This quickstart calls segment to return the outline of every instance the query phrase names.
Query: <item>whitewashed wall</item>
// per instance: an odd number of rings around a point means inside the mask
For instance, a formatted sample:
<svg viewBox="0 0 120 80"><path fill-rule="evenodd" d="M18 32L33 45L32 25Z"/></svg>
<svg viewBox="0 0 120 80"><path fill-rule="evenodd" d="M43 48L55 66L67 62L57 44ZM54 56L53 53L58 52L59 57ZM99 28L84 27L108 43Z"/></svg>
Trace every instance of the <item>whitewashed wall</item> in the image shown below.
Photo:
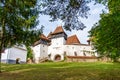
<svg viewBox="0 0 120 80"><path fill-rule="evenodd" d="M38 63L40 55L40 44L37 45L32 48L33 49L34 59L36 63Z"/></svg>
<svg viewBox="0 0 120 80"><path fill-rule="evenodd" d="M44 59L44 58L48 57L48 46L43 44L41 44L40 47L40 59Z"/></svg>
<svg viewBox="0 0 120 80"><path fill-rule="evenodd" d="M48 55L51 54L51 58L50 56L51 60L55 60L55 56L57 55L61 56L61 60L64 60L64 44L66 43L66 39L65 41L64 37L59 37L61 38L55 38L51 40L51 44L48 48Z"/></svg>
<svg viewBox="0 0 120 80"><path fill-rule="evenodd" d="M14 48L10 48L10 54L8 54L8 59L11 60L16 60L18 57L20 60L20 62L26 62L27 52L26 50L21 49L13 47Z"/></svg>
<svg viewBox="0 0 120 80"><path fill-rule="evenodd" d="M7 56L8 58L7 54L8 56L8 51L10 50L6 49L2 54L1 59L3 63L7 63Z"/></svg>
<svg viewBox="0 0 120 80"><path fill-rule="evenodd" d="M55 46L49 46L48 49L48 55L51 54L51 60L55 60L55 56L58 55L62 56L61 57L61 60L64 60L64 54L66 54L68 56L75 56L75 52L77 55L78 56L93 56L92 52L94 52L94 49L93 51L90 45L62 45L58 46L57 47ZM96 53L94 53L95 55L96 57Z"/></svg>
<svg viewBox="0 0 120 80"><path fill-rule="evenodd" d="M34 53L34 55L35 63L39 63L40 60L45 58L48 57L48 46L43 44L39 44L37 45L32 48Z"/></svg>
<svg viewBox="0 0 120 80"><path fill-rule="evenodd" d="M88 56L92 56L91 52L92 52L91 46L89 45L65 45L64 50L65 53L66 51L66 55L69 56L75 56L75 52L77 55L78 56L86 56L84 55ZM85 51L85 55L83 54Z"/></svg>
<svg viewBox="0 0 120 80"><path fill-rule="evenodd" d="M55 61L55 56L58 55L61 57L61 60L64 60L65 53L67 56L75 56L75 53L78 54L76 56L92 56L94 55L90 53L94 52L94 50L92 50L91 45L65 45L66 41L64 38L65 37L61 37L59 38L55 38L51 39L51 45L49 46L42 44L37 45L34 47L33 48L35 58L35 62L38 63L40 59L42 59L46 57L50 57L48 58L54 61Z"/></svg>
<svg viewBox="0 0 120 80"><path fill-rule="evenodd" d="M64 46L62 45L58 47L50 46L48 48L48 55L51 54L51 60L55 60L55 56L58 55L62 56L61 57L61 60L64 60Z"/></svg>
<svg viewBox="0 0 120 80"><path fill-rule="evenodd" d="M26 63L27 51L23 49L15 47L11 47L13 48L6 49L4 54L3 52L2 55L2 61L4 62L5 60L5 63L16 63L16 59L19 58L20 59L20 63Z"/></svg>
<svg viewBox="0 0 120 80"><path fill-rule="evenodd" d="M66 39L65 41L64 37L59 37L61 38L57 38L51 39L51 46L57 47L65 44L66 43Z"/></svg>

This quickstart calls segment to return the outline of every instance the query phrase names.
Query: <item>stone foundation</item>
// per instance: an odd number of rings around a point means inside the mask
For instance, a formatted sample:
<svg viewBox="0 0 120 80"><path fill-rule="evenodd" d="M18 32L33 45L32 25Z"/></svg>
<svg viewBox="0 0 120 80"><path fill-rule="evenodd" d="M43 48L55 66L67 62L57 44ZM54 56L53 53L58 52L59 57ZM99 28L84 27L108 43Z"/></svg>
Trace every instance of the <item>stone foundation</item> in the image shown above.
<svg viewBox="0 0 120 80"><path fill-rule="evenodd" d="M91 57L85 56L67 56L66 59L67 62L94 62L98 61L98 58L94 56L89 56Z"/></svg>

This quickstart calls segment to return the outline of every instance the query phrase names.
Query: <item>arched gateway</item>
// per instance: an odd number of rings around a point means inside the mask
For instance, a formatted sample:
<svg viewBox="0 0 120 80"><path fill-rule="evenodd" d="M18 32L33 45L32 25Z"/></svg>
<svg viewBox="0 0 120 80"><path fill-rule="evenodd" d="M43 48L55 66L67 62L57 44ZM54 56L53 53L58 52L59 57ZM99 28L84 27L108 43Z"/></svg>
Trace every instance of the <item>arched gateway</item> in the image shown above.
<svg viewBox="0 0 120 80"><path fill-rule="evenodd" d="M56 61L60 61L61 60L61 56L57 54L54 59Z"/></svg>

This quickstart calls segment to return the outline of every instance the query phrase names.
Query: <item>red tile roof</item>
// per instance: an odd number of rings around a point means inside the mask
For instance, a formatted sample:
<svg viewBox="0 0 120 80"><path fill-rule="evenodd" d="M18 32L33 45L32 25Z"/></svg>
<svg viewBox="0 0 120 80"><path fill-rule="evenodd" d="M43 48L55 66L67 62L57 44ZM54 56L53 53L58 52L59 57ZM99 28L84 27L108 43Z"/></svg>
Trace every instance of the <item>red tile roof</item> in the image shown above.
<svg viewBox="0 0 120 80"><path fill-rule="evenodd" d="M80 42L77 36L75 35L72 36L68 37L66 43L68 45L74 44L78 44L79 46Z"/></svg>
<svg viewBox="0 0 120 80"><path fill-rule="evenodd" d="M63 26L58 26L54 31L52 34L56 34L64 32L63 28L61 27Z"/></svg>
<svg viewBox="0 0 120 80"><path fill-rule="evenodd" d="M50 40L43 34L42 33L39 37L41 38L39 39L45 40L49 42ZM40 44L40 41L39 40L37 41L32 45L35 46L37 45Z"/></svg>
<svg viewBox="0 0 120 80"><path fill-rule="evenodd" d="M43 34L41 34L40 37L40 39L47 40L49 41L49 39Z"/></svg>

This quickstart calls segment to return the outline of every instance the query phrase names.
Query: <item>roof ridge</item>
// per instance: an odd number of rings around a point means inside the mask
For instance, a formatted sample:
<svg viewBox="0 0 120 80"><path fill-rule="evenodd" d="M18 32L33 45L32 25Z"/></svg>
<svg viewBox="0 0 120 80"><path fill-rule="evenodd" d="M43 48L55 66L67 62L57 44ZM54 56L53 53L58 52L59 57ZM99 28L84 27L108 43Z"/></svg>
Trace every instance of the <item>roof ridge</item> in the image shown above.
<svg viewBox="0 0 120 80"><path fill-rule="evenodd" d="M42 33L40 36L40 38L46 40L50 40Z"/></svg>
<svg viewBox="0 0 120 80"><path fill-rule="evenodd" d="M57 26L55 30L54 30L52 34L64 33L65 33L64 28L63 30L62 26Z"/></svg>
<svg viewBox="0 0 120 80"><path fill-rule="evenodd" d="M67 39L66 44L80 44L80 42L76 34L75 35L69 36Z"/></svg>

